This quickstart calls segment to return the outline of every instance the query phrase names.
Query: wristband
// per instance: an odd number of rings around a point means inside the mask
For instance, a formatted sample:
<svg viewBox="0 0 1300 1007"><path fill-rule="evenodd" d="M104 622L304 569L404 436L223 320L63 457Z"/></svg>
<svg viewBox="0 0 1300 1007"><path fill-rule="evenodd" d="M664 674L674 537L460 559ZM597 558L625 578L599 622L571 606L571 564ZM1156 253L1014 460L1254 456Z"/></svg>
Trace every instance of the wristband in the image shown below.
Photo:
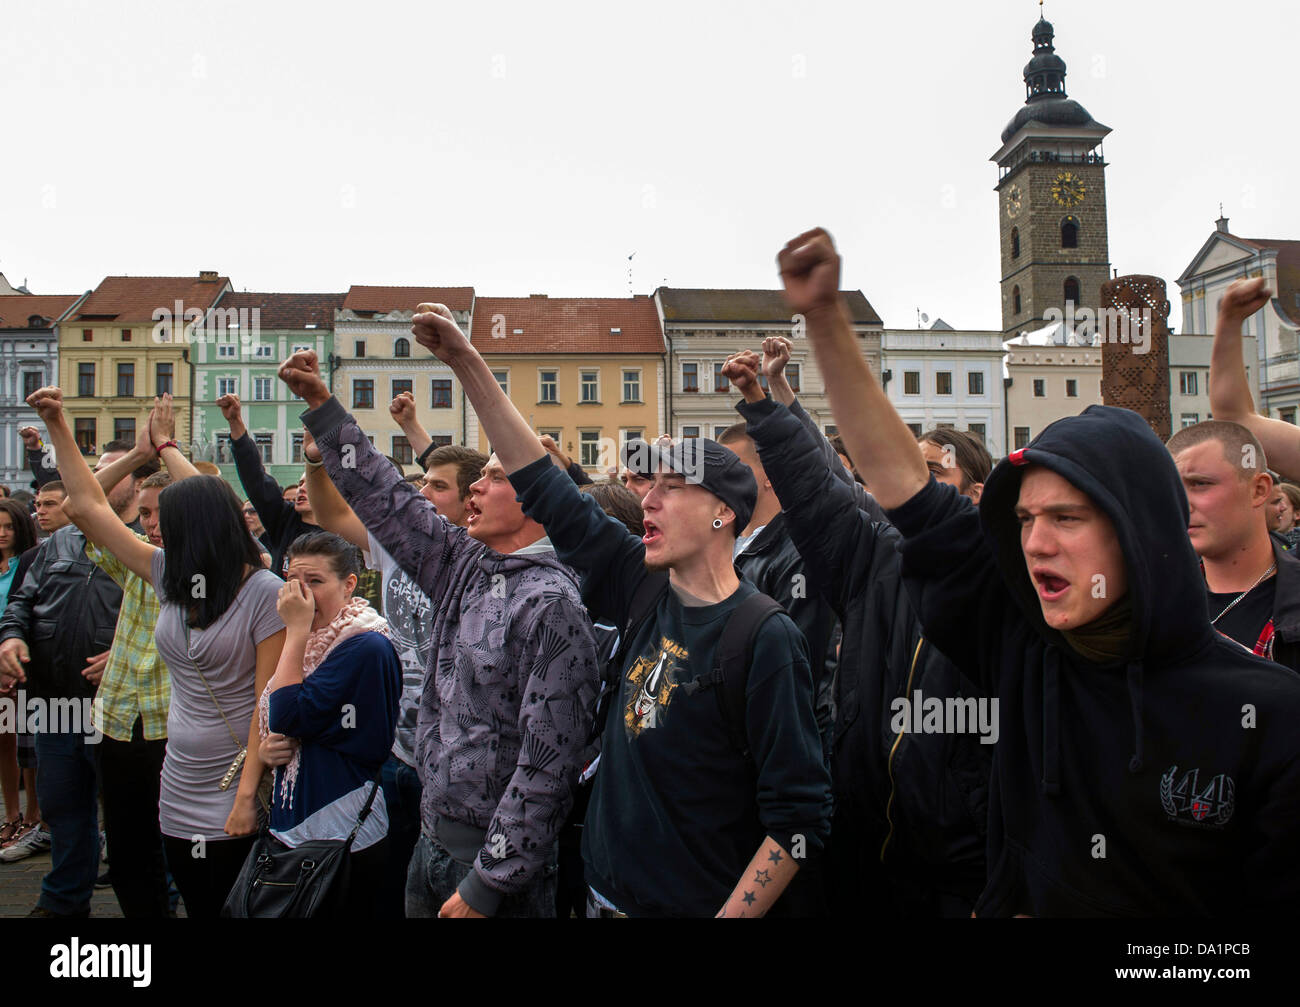
<svg viewBox="0 0 1300 1007"><path fill-rule="evenodd" d="M426 461L429 456L438 446L436 442L432 442L418 457L416 462L422 469L426 467Z"/></svg>
<svg viewBox="0 0 1300 1007"><path fill-rule="evenodd" d="M155 447L157 455L160 456L163 449L169 447L177 449L179 451L179 445L174 440L170 440Z"/></svg>
<svg viewBox="0 0 1300 1007"><path fill-rule="evenodd" d="M305 454L303 455L305 468L308 470L315 470L320 468L324 465L323 458L319 461L311 461Z"/></svg>

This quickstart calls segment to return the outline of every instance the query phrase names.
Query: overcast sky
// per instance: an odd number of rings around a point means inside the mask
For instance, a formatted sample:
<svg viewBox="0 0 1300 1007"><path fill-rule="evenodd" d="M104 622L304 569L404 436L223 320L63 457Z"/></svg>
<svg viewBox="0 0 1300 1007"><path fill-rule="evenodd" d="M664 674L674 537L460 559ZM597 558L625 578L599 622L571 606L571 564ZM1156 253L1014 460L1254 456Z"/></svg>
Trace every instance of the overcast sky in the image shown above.
<svg viewBox="0 0 1300 1007"><path fill-rule="evenodd" d="M84 291L109 274L182 275L216 268L242 290L343 292L351 284L474 285L480 295L626 296L631 260L633 287L777 287L773 257L785 240L813 224L831 229L844 256L844 286L862 289L889 327L915 326L917 307L960 328L1000 328L996 168L988 159L1025 95L1021 77L1039 7L1031 0L908 3L722 2L429 4L384 2L21 2L0 2L0 92L5 96L0 271L39 294ZM1105 142L1111 264L1166 278L1179 325L1177 277L1211 232L1220 201L1238 235L1300 238L1300 201L1289 198L1300 157L1294 114L1294 48L1300 17L1292 3L1048 1L1069 94L1114 131Z"/></svg>

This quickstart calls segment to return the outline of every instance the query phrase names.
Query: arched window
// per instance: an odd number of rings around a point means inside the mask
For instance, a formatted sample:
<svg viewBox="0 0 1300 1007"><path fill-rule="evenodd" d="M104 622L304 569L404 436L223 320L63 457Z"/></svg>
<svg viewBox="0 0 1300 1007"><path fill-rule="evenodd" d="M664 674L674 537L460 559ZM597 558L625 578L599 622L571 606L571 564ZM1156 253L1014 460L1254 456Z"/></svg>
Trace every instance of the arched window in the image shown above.
<svg viewBox="0 0 1300 1007"><path fill-rule="evenodd" d="M1064 285L1064 300L1078 306L1080 302L1080 293L1079 282L1076 278L1071 276L1066 279Z"/></svg>
<svg viewBox="0 0 1300 1007"><path fill-rule="evenodd" d="M1011 254L1013 258L1018 258L1020 254L1020 237L1018 227L1013 227L1011 234Z"/></svg>
<svg viewBox="0 0 1300 1007"><path fill-rule="evenodd" d="M1061 225L1061 248L1074 248L1078 247L1078 220L1072 216L1068 216L1063 221Z"/></svg>
<svg viewBox="0 0 1300 1007"><path fill-rule="evenodd" d="M1021 313L1021 293L1019 285L1013 287L1012 295L1013 303L1013 313L1017 315Z"/></svg>
<svg viewBox="0 0 1300 1007"><path fill-rule="evenodd" d="M395 340L394 347L394 356L401 358L410 357L409 339L402 337Z"/></svg>

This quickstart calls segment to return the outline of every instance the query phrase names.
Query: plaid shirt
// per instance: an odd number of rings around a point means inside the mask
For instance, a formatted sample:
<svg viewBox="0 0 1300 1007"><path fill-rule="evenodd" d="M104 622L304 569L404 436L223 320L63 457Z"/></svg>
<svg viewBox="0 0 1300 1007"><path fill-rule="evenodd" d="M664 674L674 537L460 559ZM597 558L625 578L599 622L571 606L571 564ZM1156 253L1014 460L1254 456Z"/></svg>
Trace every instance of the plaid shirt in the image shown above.
<svg viewBox="0 0 1300 1007"><path fill-rule="evenodd" d="M113 642L94 705L97 727L108 737L121 741L130 741L135 720L142 717L144 737L149 740L166 739L170 684L168 671L155 646L154 633L161 609L153 585L131 571L113 555L87 543L86 555L122 588L123 596Z"/></svg>

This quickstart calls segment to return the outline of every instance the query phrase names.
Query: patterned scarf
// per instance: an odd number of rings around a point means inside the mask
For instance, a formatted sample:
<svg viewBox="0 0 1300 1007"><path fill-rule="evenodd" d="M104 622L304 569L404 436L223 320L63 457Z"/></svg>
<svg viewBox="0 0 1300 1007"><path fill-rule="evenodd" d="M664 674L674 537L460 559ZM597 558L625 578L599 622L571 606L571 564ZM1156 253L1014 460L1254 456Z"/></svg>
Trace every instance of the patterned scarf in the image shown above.
<svg viewBox="0 0 1300 1007"><path fill-rule="evenodd" d="M389 637L388 622L375 611L364 598L354 597L349 599L331 621L324 627L309 634L304 654L303 667L304 679L314 672L334 648L348 638L364 632L377 632ZM295 751L291 761L286 765L275 770L279 783L279 800L284 807L292 808L292 793L300 765L300 749ZM269 704L270 682L258 700L259 736L264 740L269 734Z"/></svg>

